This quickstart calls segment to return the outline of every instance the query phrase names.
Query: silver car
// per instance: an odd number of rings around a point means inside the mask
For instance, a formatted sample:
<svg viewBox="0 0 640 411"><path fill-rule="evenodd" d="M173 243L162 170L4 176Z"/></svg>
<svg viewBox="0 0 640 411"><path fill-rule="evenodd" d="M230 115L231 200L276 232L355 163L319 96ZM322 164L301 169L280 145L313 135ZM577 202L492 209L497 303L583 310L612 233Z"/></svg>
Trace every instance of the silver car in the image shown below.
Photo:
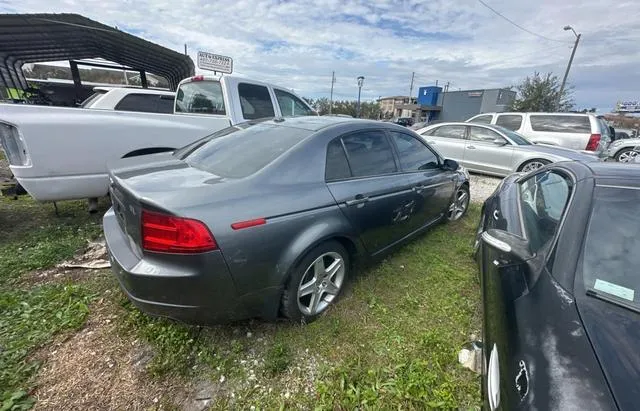
<svg viewBox="0 0 640 411"><path fill-rule="evenodd" d="M500 126L480 124L472 124L464 122L451 122L432 125L416 131L424 138L426 142L447 158L454 159L470 171L499 176L505 176L515 172L527 172L553 162L569 160L577 160L586 162L599 161L598 156L565 148L550 145L534 144L521 135L517 133Z"/></svg>

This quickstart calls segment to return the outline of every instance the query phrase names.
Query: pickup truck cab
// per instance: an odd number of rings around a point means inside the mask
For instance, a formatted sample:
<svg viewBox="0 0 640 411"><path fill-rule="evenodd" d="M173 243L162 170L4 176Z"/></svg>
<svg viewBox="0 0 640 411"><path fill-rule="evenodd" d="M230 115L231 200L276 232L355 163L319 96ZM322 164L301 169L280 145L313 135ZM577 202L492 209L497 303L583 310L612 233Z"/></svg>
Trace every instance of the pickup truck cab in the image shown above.
<svg viewBox="0 0 640 411"><path fill-rule="evenodd" d="M182 81L176 90L173 113L124 111L116 109L75 108L12 104L0 104L0 140L15 178L31 196L40 201L54 201L102 197L108 193L107 164L110 160L174 150L231 125L260 118L317 115L309 105L292 91L279 86L234 75L214 77L196 76Z"/></svg>
<svg viewBox="0 0 640 411"><path fill-rule="evenodd" d="M167 90L157 90L141 88L107 87L94 87L94 93L80 104L80 108L110 110L146 112L165 113L169 114L173 113L174 107L175 93Z"/></svg>

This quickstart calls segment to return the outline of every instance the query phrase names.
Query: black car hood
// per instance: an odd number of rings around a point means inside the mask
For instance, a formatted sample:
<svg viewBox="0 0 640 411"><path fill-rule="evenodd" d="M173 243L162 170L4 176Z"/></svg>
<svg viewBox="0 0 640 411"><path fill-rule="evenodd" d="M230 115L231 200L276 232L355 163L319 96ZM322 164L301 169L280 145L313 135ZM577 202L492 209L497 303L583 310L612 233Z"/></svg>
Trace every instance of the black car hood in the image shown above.
<svg viewBox="0 0 640 411"><path fill-rule="evenodd" d="M577 299L577 304L584 326L618 406L622 410L634 410L638 408L638 400L640 396L640 315L627 309L585 295Z"/></svg>

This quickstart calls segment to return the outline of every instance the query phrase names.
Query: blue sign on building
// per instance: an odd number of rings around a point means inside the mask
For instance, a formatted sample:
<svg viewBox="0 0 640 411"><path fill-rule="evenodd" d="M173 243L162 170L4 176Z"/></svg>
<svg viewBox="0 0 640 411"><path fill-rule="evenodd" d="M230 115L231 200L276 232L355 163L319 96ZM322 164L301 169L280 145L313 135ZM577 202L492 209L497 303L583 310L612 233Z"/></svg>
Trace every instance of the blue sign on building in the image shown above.
<svg viewBox="0 0 640 411"><path fill-rule="evenodd" d="M442 87L432 86L425 87L420 87L418 91L417 102L419 105L426 106L433 106L437 105L439 95L442 91Z"/></svg>

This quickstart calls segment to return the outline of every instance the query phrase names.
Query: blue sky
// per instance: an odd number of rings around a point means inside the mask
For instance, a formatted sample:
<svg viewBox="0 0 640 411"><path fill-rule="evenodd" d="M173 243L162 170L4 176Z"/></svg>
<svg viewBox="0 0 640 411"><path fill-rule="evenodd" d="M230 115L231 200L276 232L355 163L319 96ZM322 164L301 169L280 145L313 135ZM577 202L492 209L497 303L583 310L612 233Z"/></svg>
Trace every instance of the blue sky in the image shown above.
<svg viewBox="0 0 640 411"><path fill-rule="evenodd" d="M331 72L336 71L335 98L353 99L357 94L356 76L366 77L362 94L365 100L387 95L408 94L412 71L416 73L413 95L419 86L450 82L452 90L511 86L535 71L556 73L560 78L564 73L574 39L573 33L561 30L568 23L583 35L569 78L578 108L596 107L601 111L609 111L617 100L640 100L640 8L635 1L577 0L554 1L484 0L491 6L520 25L552 40L544 39L521 30L495 15L476 0L391 1L339 0L296 1L266 0L169 1L62 0L54 3L43 0L0 0L0 12L21 13L52 12L75 12L181 52L186 42L193 59L199 49L233 57L235 72L287 86L306 96L328 97L331 84Z"/></svg>

